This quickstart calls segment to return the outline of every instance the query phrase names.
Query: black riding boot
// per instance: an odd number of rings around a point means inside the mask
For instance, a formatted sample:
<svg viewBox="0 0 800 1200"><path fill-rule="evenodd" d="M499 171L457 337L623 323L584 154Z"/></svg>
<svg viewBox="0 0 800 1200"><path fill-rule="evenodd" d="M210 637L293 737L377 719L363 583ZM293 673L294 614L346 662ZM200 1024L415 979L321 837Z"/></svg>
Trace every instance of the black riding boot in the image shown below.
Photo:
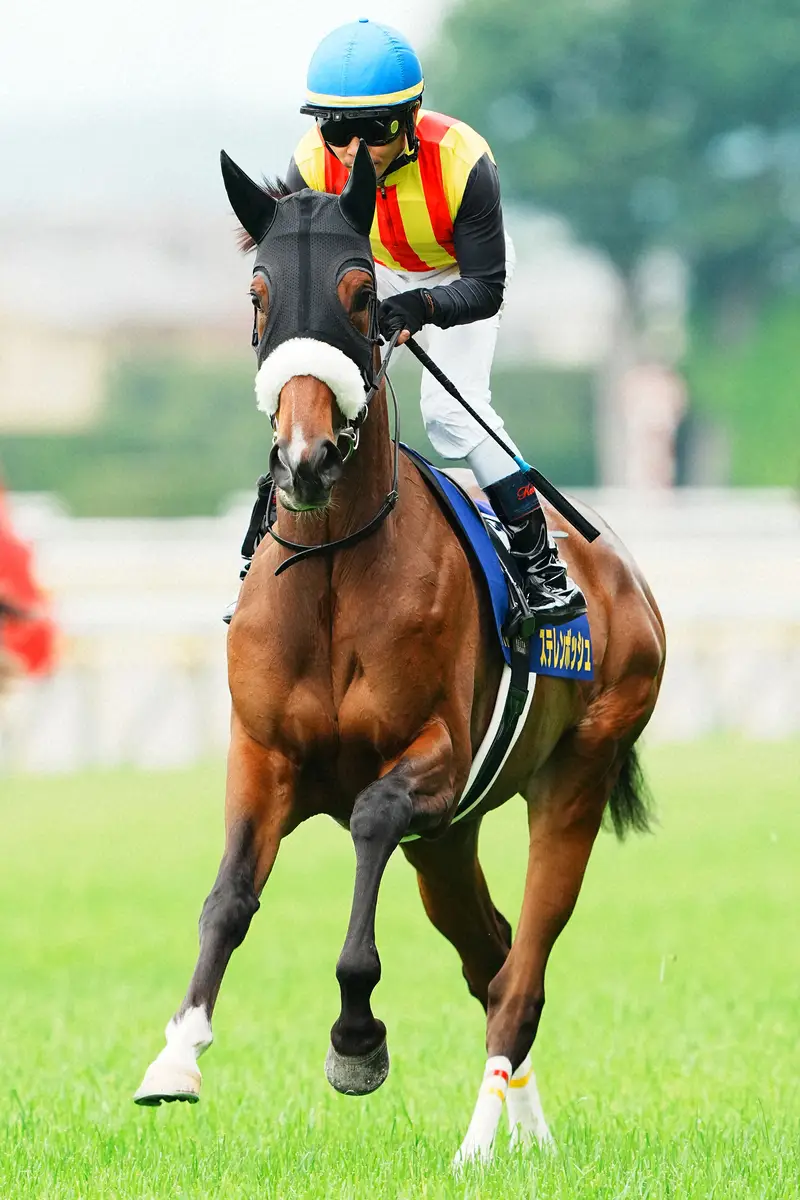
<svg viewBox="0 0 800 1200"><path fill-rule="evenodd" d="M484 489L496 513L506 528L510 538L510 550L517 563L523 578L526 597L531 616L524 619L518 632L524 637L530 637L536 628L549 624L563 624L586 612L586 601L580 589L570 578L555 546L550 541L544 516L536 492L524 472L518 472Z"/></svg>

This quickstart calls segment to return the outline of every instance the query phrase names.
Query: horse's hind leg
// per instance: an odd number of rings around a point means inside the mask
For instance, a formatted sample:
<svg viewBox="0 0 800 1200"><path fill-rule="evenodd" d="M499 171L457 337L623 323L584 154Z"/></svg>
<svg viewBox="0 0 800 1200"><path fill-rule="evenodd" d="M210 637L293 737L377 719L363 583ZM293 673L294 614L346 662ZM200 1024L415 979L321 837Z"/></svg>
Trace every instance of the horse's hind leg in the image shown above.
<svg viewBox="0 0 800 1200"><path fill-rule="evenodd" d="M211 1018L227 964L235 948L242 942L259 904L258 898L274 863L282 834L286 832L293 773L286 761L253 742L234 722L226 791L226 844L217 879L201 911L199 956L184 1001L166 1027L166 1045L148 1069L134 1098L137 1103L151 1106L175 1100L198 1101L201 1079L197 1059L212 1042Z"/></svg>
<svg viewBox="0 0 800 1200"><path fill-rule="evenodd" d="M566 736L527 790L530 840L528 867L520 922L510 954L490 986L487 1022L488 1065L499 1077L498 1091L503 1091L512 1071L517 1079L525 1069L544 1005L544 979L547 962L555 941L571 916L609 795L619 772L618 741L611 737L598 735L590 728ZM491 1154L491 1139L481 1132L487 1124L480 1118L484 1100L480 1094L473 1121L455 1162Z"/></svg>
<svg viewBox="0 0 800 1200"><path fill-rule="evenodd" d="M503 966L509 953L512 938L510 925L493 905L477 855L479 822L453 826L445 837L434 842L417 841L403 846L406 856L417 871L420 893L427 913L433 924L452 944L459 954L470 993L487 1009L490 984ZM490 1151L504 1099L514 1143L534 1139L543 1145L552 1141L545 1119L530 1058L527 1054L515 1071L510 1073L493 1061L488 1063L475 1118L470 1129L470 1143L483 1148L483 1154Z"/></svg>
<svg viewBox="0 0 800 1200"><path fill-rule="evenodd" d="M419 840L404 844L403 849L407 859L416 870L420 895L427 914L433 925L454 947L461 958L464 978L471 994L487 1009L489 985L504 963L511 945L511 929L508 922L493 906L477 855L478 821L454 825L443 838L432 841Z"/></svg>

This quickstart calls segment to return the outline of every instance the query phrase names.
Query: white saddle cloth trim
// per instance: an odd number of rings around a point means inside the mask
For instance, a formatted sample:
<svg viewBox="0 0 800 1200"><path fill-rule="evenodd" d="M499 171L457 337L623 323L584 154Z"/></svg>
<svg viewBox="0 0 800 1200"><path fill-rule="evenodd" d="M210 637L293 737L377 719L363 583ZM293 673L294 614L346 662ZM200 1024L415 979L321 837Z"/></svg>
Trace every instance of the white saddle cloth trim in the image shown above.
<svg viewBox="0 0 800 1200"><path fill-rule="evenodd" d="M270 353L259 368L255 381L257 408L271 416L277 411L282 388L294 377L308 375L318 379L330 388L343 415L353 421L364 406L366 392L361 373L355 363L336 347L313 338L295 338L283 343Z"/></svg>

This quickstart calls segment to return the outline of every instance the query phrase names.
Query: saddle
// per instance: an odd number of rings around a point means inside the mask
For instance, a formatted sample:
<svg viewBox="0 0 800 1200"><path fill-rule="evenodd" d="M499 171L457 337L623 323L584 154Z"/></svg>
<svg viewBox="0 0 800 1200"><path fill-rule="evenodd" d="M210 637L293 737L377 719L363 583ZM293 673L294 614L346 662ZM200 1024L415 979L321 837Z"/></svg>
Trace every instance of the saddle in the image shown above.
<svg viewBox="0 0 800 1200"><path fill-rule="evenodd" d="M498 640L507 664L513 666L514 653L524 655L528 671L540 674L587 680L593 679L593 665L588 617L583 615L564 625L539 627L527 644L513 634L519 612L524 604L523 580L513 557L509 551L502 525L487 502L477 503L456 480L430 463L416 451L404 445L402 449L415 465L438 499L444 512L473 562L479 568L490 596Z"/></svg>

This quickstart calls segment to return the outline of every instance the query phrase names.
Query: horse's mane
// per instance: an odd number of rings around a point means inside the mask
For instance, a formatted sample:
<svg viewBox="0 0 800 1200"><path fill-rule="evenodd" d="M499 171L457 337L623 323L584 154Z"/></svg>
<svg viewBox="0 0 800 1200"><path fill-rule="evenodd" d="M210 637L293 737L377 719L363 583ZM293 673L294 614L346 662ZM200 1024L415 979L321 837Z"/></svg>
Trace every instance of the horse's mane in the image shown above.
<svg viewBox="0 0 800 1200"><path fill-rule="evenodd" d="M292 190L284 180L278 177L274 180L264 177L261 188L264 193L274 199L279 200L291 194ZM253 250L257 244L250 234L241 227L237 234L238 247L243 253Z"/></svg>

